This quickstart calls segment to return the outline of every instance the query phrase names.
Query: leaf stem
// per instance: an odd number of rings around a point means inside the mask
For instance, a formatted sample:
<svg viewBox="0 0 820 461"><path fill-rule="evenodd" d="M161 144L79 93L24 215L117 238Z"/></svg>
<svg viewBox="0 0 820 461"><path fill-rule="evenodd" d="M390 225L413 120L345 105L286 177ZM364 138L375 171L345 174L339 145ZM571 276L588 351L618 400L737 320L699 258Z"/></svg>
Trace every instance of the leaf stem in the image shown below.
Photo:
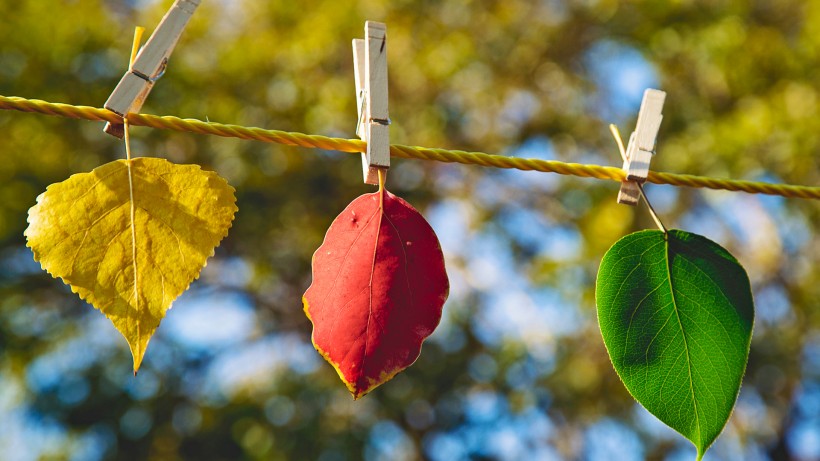
<svg viewBox="0 0 820 461"><path fill-rule="evenodd" d="M379 205L380 209L383 209L383 202L385 186L386 176L386 170L382 168L378 168L379 196Z"/></svg>
<svg viewBox="0 0 820 461"><path fill-rule="evenodd" d="M138 25L135 29L129 63L129 69L133 66L140 48L141 41L145 28ZM123 118L123 126L127 160L130 162L131 157L129 131L129 126L126 114ZM129 171L129 182L130 180L130 169Z"/></svg>
<svg viewBox="0 0 820 461"><path fill-rule="evenodd" d="M622 160L626 161L626 156L625 149L619 130L615 124L610 124L609 127L612 134L617 144Z"/></svg>
<svg viewBox="0 0 820 461"><path fill-rule="evenodd" d="M139 26L135 27L135 28L134 39L133 37L132 47L129 64L129 67L133 65L139 50L140 49L141 39L146 28Z"/></svg>
<svg viewBox="0 0 820 461"><path fill-rule="evenodd" d="M660 230L665 234L669 233L668 232L655 211L651 204L647 198L643 188L642 184L638 183L638 188L640 193L644 200L653 219Z"/></svg>
<svg viewBox="0 0 820 461"><path fill-rule="evenodd" d="M129 130L129 124L127 118L123 116L123 122L124 138L126 153L126 158L130 163L131 157L130 141Z"/></svg>
<svg viewBox="0 0 820 461"><path fill-rule="evenodd" d="M668 232L649 201L643 189L642 183L636 182L641 195L648 208L653 219L660 230L665 234ZM617 144L623 161L626 161L626 154L623 142L619 131L616 125L610 123L609 128Z"/></svg>

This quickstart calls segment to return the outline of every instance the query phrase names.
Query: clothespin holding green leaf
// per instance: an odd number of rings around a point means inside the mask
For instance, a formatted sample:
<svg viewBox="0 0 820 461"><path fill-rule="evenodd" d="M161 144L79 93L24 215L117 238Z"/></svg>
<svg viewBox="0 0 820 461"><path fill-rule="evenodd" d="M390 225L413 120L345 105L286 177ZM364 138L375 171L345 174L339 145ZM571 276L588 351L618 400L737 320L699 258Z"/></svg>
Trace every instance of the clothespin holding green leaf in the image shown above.
<svg viewBox="0 0 820 461"><path fill-rule="evenodd" d="M636 205L640 196L640 186L647 180L651 159L655 152L656 139L662 119L662 109L665 101L666 93L655 89L646 89L644 94L639 113L635 131L631 134L625 153L621 152L624 160L623 168L626 173L626 179L622 182L617 201L622 204Z"/></svg>

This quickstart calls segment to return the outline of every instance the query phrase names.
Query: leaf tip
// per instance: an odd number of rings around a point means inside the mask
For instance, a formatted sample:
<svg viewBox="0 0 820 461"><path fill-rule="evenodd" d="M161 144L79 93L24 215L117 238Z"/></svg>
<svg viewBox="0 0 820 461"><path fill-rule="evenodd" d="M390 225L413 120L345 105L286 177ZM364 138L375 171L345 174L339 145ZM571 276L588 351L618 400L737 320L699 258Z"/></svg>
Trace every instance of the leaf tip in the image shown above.
<svg viewBox="0 0 820 461"><path fill-rule="evenodd" d="M150 334L147 338L143 338L139 336L135 338L127 338L132 355L133 361L133 368L134 376L136 376L144 357L148 342L150 339Z"/></svg>
<svg viewBox="0 0 820 461"><path fill-rule="evenodd" d="M133 365L133 373L135 377L136 377L142 361L143 359L143 355L141 352L138 356L132 349Z"/></svg>

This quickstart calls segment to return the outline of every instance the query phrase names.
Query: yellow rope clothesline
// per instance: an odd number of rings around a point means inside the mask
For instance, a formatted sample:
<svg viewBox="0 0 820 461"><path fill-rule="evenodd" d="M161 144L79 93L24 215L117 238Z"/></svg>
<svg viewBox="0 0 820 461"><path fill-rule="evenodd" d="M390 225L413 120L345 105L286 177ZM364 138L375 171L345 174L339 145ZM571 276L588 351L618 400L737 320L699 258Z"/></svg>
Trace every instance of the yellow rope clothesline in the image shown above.
<svg viewBox="0 0 820 461"><path fill-rule="evenodd" d="M353 153L358 153L366 149L366 144L360 140L327 137L323 136L201 121L196 119L183 119L172 116L158 116L139 114L128 114L127 119L130 125L221 136L311 148L318 148ZM531 171L551 172L565 175L622 181L626 176L621 168L595 165L588 165L548 160L519 158L484 153L400 145L390 145L391 156ZM779 184L657 172L650 171L647 181L652 183L776 195L793 198L820 199L820 187ZM0 109L13 110L97 121L121 123L123 118L105 109L86 106L78 106L17 97L0 96Z"/></svg>

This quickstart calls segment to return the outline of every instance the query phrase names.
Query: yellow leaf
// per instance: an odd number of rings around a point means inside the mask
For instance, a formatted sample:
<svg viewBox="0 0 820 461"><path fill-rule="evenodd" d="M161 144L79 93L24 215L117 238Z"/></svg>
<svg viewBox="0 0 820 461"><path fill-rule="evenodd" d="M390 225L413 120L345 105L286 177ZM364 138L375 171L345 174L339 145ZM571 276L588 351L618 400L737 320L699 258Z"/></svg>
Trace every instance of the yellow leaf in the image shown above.
<svg viewBox="0 0 820 461"><path fill-rule="evenodd" d="M135 373L139 367L149 340L172 303L197 277L218 244L227 234L236 211L234 189L214 172L207 172L194 165L176 165L159 158L137 158L108 163L88 173L75 174L65 181L49 186L29 211L29 225L25 234L36 259L52 276L61 278L73 291L105 314L128 341L133 356Z"/></svg>

